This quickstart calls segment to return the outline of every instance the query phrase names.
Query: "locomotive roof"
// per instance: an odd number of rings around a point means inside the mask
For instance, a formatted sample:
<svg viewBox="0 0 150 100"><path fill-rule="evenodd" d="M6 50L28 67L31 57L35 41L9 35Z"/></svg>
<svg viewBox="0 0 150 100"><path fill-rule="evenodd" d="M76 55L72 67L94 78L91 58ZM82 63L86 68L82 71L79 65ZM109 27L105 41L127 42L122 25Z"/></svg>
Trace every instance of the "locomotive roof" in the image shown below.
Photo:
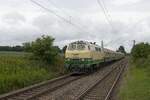
<svg viewBox="0 0 150 100"><path fill-rule="evenodd" d="M92 45L100 47L100 46L96 44L96 41L95 43L91 42L83 41L74 41L76 42L72 42L71 44L78 43L79 44L83 44Z"/></svg>
<svg viewBox="0 0 150 100"><path fill-rule="evenodd" d="M85 44L97 47L101 48L101 46L97 45L96 42L92 43L94 42L81 41L76 41L69 44ZM117 52L106 48L102 48L105 50L103 51L115 53L122 54L121 52Z"/></svg>

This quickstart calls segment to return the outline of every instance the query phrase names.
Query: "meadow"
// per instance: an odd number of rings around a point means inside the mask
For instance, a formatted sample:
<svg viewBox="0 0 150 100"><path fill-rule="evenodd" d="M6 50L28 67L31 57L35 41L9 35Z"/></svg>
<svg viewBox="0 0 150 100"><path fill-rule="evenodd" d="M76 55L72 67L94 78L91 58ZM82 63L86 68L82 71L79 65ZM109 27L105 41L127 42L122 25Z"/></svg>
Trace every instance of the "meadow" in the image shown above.
<svg viewBox="0 0 150 100"><path fill-rule="evenodd" d="M135 62L131 62L130 66L124 79L123 84L120 90L119 96L119 100L150 100L150 57L147 59L140 59Z"/></svg>
<svg viewBox="0 0 150 100"><path fill-rule="evenodd" d="M22 52L0 52L0 94L2 94L11 91L21 88L46 80L51 79L55 77L57 77L62 74L63 74L63 60L58 60L57 63L56 63L52 65L46 63L38 60L31 59L31 57L29 57L33 54Z"/></svg>

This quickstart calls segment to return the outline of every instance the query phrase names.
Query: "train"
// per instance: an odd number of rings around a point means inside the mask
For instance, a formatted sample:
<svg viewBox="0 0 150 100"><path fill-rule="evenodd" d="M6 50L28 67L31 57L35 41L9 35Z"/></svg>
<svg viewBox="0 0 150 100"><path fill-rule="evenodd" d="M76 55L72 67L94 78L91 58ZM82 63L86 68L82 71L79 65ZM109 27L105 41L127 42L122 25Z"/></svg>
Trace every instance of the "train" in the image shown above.
<svg viewBox="0 0 150 100"><path fill-rule="evenodd" d="M124 54L120 52L116 52L112 50L105 48L102 46L97 45L96 42L92 43L93 42L81 41L74 41L76 42L72 42L68 44L65 52L65 67L68 71L77 73L82 72L80 73L84 72L85 73L92 72L98 69L100 66L101 65L118 60L123 59L125 55Z"/></svg>

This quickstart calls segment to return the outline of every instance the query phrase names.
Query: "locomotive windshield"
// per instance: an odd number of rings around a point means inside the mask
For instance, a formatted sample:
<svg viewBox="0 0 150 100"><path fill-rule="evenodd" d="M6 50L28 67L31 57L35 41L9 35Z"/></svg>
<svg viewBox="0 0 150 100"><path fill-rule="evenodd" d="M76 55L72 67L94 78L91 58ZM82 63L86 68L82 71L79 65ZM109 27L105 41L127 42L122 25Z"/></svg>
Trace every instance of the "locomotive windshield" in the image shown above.
<svg viewBox="0 0 150 100"><path fill-rule="evenodd" d="M77 44L77 50L84 50L85 46L84 44Z"/></svg>
<svg viewBox="0 0 150 100"><path fill-rule="evenodd" d="M76 44L70 44L68 48L68 50L75 50L76 48Z"/></svg>
<svg viewBox="0 0 150 100"><path fill-rule="evenodd" d="M71 43L68 48L68 50L84 50L85 48L85 44L83 43Z"/></svg>

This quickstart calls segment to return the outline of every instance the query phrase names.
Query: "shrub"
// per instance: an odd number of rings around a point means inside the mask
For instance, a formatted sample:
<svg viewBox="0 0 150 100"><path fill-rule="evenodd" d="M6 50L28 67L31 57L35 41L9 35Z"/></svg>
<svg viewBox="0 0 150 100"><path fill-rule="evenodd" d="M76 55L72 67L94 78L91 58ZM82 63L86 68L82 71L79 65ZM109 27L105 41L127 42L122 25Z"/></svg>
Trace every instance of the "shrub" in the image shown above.
<svg viewBox="0 0 150 100"><path fill-rule="evenodd" d="M136 45L132 48L132 49L131 53L133 58L133 60L141 59L142 58L147 59L150 54L150 45L147 43L140 43Z"/></svg>
<svg viewBox="0 0 150 100"><path fill-rule="evenodd" d="M58 47L54 46L53 47L54 38L53 38L50 36L45 36L43 35L42 37L38 38L34 41L26 43L24 43L24 46L25 50L32 52L34 56L33 57L37 59L42 60L44 61L53 64L56 59L57 54L58 56L59 51Z"/></svg>

